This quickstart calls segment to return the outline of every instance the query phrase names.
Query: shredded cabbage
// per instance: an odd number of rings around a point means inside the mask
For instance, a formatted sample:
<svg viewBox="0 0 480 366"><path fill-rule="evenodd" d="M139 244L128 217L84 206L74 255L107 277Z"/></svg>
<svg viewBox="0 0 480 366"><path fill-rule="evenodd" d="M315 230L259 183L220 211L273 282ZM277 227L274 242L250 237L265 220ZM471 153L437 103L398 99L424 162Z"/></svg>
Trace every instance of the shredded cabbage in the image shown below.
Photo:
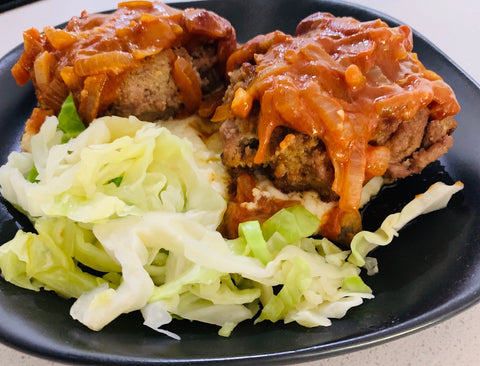
<svg viewBox="0 0 480 366"><path fill-rule="evenodd" d="M219 156L192 134L192 120L179 121L172 130L190 131L194 144L173 134L165 127L131 118L105 117L96 120L86 129L75 136L63 131L55 117L49 117L32 140L32 153L12 152L6 165L0 167L0 184L3 196L27 215L35 225L36 233L18 232L14 238L0 247L0 269L5 280L30 290L52 290L65 297L77 298L70 311L72 317L94 330L99 330L123 313L140 310L147 326L178 339L174 333L162 328L175 317L219 325L219 335L228 336L239 322L256 317L255 322L272 321L296 322L307 327L329 326L332 318L340 318L351 308L374 296L360 276L360 266L373 261L366 256L375 246L388 244L402 226L417 215L443 207L460 186L437 185L411 202L401 213L389 216L376 233L362 232L353 239L351 252L339 248L326 239L309 238L318 229L319 219L300 205L282 210L261 225L255 221L241 223L238 239L226 240L216 231L226 207L224 170Z"/></svg>
<svg viewBox="0 0 480 366"><path fill-rule="evenodd" d="M352 253L349 259L350 262L359 266L365 266L367 254L378 246L384 246L390 243L396 235L398 237L398 231L409 222L419 216L446 207L452 195L463 189L463 182L457 182L450 186L440 182L431 185L425 193L419 195L402 209L401 212L388 216L377 231L373 232L363 231L357 234L352 240L351 245ZM376 262L370 260L368 268L376 267ZM376 270L370 270L371 273Z"/></svg>

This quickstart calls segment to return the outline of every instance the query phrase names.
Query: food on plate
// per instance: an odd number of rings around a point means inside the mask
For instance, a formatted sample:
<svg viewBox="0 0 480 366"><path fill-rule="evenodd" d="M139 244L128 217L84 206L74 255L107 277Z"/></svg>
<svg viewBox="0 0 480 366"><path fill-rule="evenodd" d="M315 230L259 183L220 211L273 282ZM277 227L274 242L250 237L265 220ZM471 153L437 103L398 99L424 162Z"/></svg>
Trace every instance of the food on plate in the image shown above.
<svg viewBox="0 0 480 366"><path fill-rule="evenodd" d="M360 277L360 265L375 271L374 259L365 257L374 246L389 244L402 226L420 214L444 207L452 195L463 187L460 183L450 186L440 183L417 197L399 213L388 217L377 232L362 232L353 238L352 251L342 250L326 238L312 238L318 227L319 219L301 206L293 206L279 211L263 222L250 221L239 224L239 236L231 240L225 239L216 229L226 208L225 180L229 179L220 158L221 144L212 137L201 139L197 133L198 116L155 124L136 119L112 116L95 119L87 128L73 136L64 129L75 113L69 110L66 122L49 116L31 142L32 152L11 152L7 163L0 168L0 183L3 197L32 219L36 232L18 231L14 238L0 247L0 268L5 279L18 286L35 291L42 289L51 290L64 297L77 299L70 310L71 316L93 330L100 330L123 313L140 310L147 326L178 339L178 335L164 327L175 317L218 325L220 335L228 337L237 324L248 319L293 322L309 327L331 325L331 318L342 318L349 309L372 297L371 290ZM71 109L68 100L64 108Z"/></svg>
<svg viewBox="0 0 480 366"><path fill-rule="evenodd" d="M134 115L143 120L153 121L200 111L207 115L215 108L215 104L223 94L225 82L225 60L237 46L235 32L227 20L207 10L190 8L182 11L155 1L129 1L119 3L117 11L107 14L90 14L83 12L80 17L73 17L62 30L47 25L41 33L33 28L24 32L24 51L12 71L18 84L23 85L31 79L34 84L40 110L36 110L31 120L31 133L27 130L24 145L27 149L30 136L35 133L46 115L58 113L63 102L68 94L72 93L82 121L87 124L98 116L107 115L129 116Z"/></svg>
<svg viewBox="0 0 480 366"><path fill-rule="evenodd" d="M258 319L296 321L307 326L328 325L331 317L341 316L347 309L372 296L369 289L358 276L360 269L346 260L349 254L326 240L308 238L318 227L318 218L299 206L281 211L261 225L255 221L241 223L239 238L226 241L217 230L226 206L225 172L217 142L199 138L195 127L198 117L155 124L140 121L136 118L104 117L97 119L75 137L65 139L66 133L58 126L65 123L52 116L47 118L39 133L32 137L32 152L12 152L6 165L0 167L0 183L4 197L32 219L37 233L18 232L12 240L0 247L0 268L5 279L17 285L36 291L42 288L55 291L62 296L78 298L71 309L71 316L94 330L99 330L122 313L141 310L147 325L155 329L171 321L171 314L182 318L215 324L221 327L220 334L228 335L235 325L260 313ZM189 136L188 140L178 137L174 133ZM278 285L283 289L276 294Z"/></svg>
<svg viewBox="0 0 480 366"><path fill-rule="evenodd" d="M412 52L411 33L407 27L389 28L379 20L365 23L318 12L301 22L294 37L278 31L257 37L236 49L235 32L228 21L211 12L199 9L176 10L155 1L124 1L113 14L87 14L71 19L64 30L46 27L43 34L31 29L25 33L25 50L12 71L20 85L32 78L39 103L27 122L20 152L13 151L0 169L1 195L33 221L35 232L18 231L15 237L0 247L0 269L5 280L29 290L51 290L64 297L76 299L69 314L92 330L101 330L121 314L140 310L147 326L178 339L176 334L165 328L173 317L219 325L219 334L228 337L237 324L248 319L293 322L309 327L325 326L374 295L359 275L362 267L375 274L377 261L367 256L376 246L389 244L403 226L419 215L445 207L450 199L463 185L438 183L406 205L401 212L388 216L376 232L361 231L359 207L380 189L384 177L399 178L416 173L449 149L456 124L452 117L460 109L450 88L433 72L425 69ZM352 245L349 249L339 247L328 238ZM223 77L227 71L230 83L227 90Z"/></svg>
<svg viewBox="0 0 480 366"><path fill-rule="evenodd" d="M223 142L223 162L237 177L237 199L231 201L225 225L232 236L236 235L235 228L239 220L261 218L263 213L261 206L268 208L296 203L286 201L280 202L243 194L258 183L258 175L266 177L283 192L316 191L322 200L339 203L322 218L321 234L346 245L361 228L360 206L362 187L374 177L397 179L421 172L426 165L436 160L451 147L456 123L453 117L460 109L453 91L435 72L426 69L412 50L412 33L406 25L392 28L380 20L361 22L349 17L339 18L327 13L316 13L299 22L294 37L278 31L256 37L242 45L227 60L227 70L230 74L230 84L224 98L224 104L218 108L212 120L222 121L220 132Z"/></svg>

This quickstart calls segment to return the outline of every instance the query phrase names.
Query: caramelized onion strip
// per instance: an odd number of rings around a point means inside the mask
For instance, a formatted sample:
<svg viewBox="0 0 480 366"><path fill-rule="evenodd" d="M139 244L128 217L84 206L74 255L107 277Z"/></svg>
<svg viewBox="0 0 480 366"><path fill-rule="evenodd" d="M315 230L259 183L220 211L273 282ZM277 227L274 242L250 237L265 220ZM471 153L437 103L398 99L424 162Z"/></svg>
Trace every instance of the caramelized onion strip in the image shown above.
<svg viewBox="0 0 480 366"><path fill-rule="evenodd" d="M117 75L135 65L135 61L131 53L119 51L109 51L79 58L75 62L73 66L76 74L80 76L85 76L108 72Z"/></svg>
<svg viewBox="0 0 480 366"><path fill-rule="evenodd" d="M193 112L197 110L200 104L202 97L202 93L199 78L193 69L192 64L182 57L177 57L173 65L172 74L175 82L179 90L179 98L188 112Z"/></svg>

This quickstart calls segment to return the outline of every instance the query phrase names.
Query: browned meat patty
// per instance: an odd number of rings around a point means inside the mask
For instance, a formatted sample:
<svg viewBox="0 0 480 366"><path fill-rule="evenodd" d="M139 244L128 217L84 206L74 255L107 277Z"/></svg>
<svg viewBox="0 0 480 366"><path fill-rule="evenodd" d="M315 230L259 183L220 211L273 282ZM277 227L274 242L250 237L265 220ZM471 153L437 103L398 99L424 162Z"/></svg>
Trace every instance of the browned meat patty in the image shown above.
<svg viewBox="0 0 480 366"><path fill-rule="evenodd" d="M159 119L164 119L173 116L180 107L180 103L178 99L178 90L173 78L171 70L171 64L167 52L164 51L147 59L138 67L127 74L117 93L117 97L105 114L122 116L127 117L131 115L136 116L142 120L153 121Z"/></svg>
<svg viewBox="0 0 480 366"><path fill-rule="evenodd" d="M409 141L412 135L421 125L426 124L425 128L420 130L418 135L422 141L418 143L418 138L415 139L415 149L409 148L402 151L396 148L397 155L391 161L387 169L386 176L394 178L404 178L410 175L420 173L427 165L436 160L446 153L453 144L453 137L451 136L457 125L453 117L447 117L441 120L426 121L426 123L418 122L418 126L410 128L399 128L387 143L387 145L392 145L396 142L400 147L402 144L402 139ZM410 121L406 121L401 124L405 124ZM410 154L405 151L412 151Z"/></svg>
<svg viewBox="0 0 480 366"><path fill-rule="evenodd" d="M320 139L311 137L286 128L279 127L274 131L266 158L261 169L267 173L276 186L284 192L301 191L313 189L317 191L323 199L328 201L339 197L330 189L334 178L333 167L326 151L323 143ZM253 122L254 117L245 120L237 119L230 119L224 122L220 128L221 135L224 148L223 153L223 161L226 166L238 171L249 170L255 170L254 158L258 147L258 136L256 136Z"/></svg>
<svg viewBox="0 0 480 366"><path fill-rule="evenodd" d="M63 30L45 26L43 34L32 28L24 33L24 51L17 63L11 70L18 84L23 85L31 79L34 85L39 107L57 114L65 98L71 92L83 123L88 124L97 116L113 114L124 116L134 115L143 119L150 120L195 113L204 101L211 103L210 97L218 89L225 88L225 61L237 46L235 31L227 20L208 10L190 8L183 10L175 9L157 1L119 2L119 8L111 14L88 14L84 11L80 17L73 17Z"/></svg>
<svg viewBox="0 0 480 366"><path fill-rule="evenodd" d="M246 119L232 118L226 120L220 128L224 148L223 155L224 164L233 169L243 169L254 170L260 168L267 172L276 186L285 192L308 190L312 189L318 191L324 200L339 199L331 189L334 178L334 170L329 156L321 139L303 134L287 127L278 127L274 132L269 144L265 160L260 167L253 163L259 144L257 131L258 107ZM457 126L454 118L450 116L440 120L430 120L428 109L420 109L412 119L404 121L397 118L385 118L378 126L369 143L373 146L387 146L391 153L390 161L385 176L396 179L419 173L429 164L446 153L453 143L452 134ZM231 84L226 94L226 103L231 102L235 90L240 87L247 87L247 81L252 79L254 68L245 65L231 74Z"/></svg>
<svg viewBox="0 0 480 366"><path fill-rule="evenodd" d="M225 95L223 105L215 114L213 121L223 121L220 131L223 142L223 161L235 177L260 173L269 177L276 187L285 192L315 190L323 200L337 201L338 205L322 217L321 234L346 244L361 227L360 205L363 185L373 177L384 176L395 179L421 172L426 165L437 159L449 149L453 141L451 135L457 126L453 117L460 109L452 90L435 72L426 69L413 51L412 31L406 26L391 28L380 20L361 22L349 17L339 18L327 13L314 13L300 23L294 36L277 31L253 38L232 54L226 63L230 75L230 85ZM230 211L243 218L249 214L242 205L241 195L237 195Z"/></svg>
<svg viewBox="0 0 480 366"><path fill-rule="evenodd" d="M223 86L223 78L214 66L217 62L215 48L202 45L193 50L191 55L184 47L166 50L148 58L138 67L129 72L119 87L116 99L103 114L127 117L133 115L144 121L152 121L174 117L182 106L179 96L179 91L172 73L172 63L176 57L181 57L189 62L199 81L202 92L205 95Z"/></svg>

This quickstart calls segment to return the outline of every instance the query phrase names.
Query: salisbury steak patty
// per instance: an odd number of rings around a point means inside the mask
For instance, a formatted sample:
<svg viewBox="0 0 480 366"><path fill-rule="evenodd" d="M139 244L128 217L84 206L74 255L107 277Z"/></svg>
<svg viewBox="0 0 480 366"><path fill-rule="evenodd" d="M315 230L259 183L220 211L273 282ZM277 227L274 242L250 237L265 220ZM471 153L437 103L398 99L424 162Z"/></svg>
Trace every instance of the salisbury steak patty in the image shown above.
<svg viewBox="0 0 480 366"><path fill-rule="evenodd" d="M334 177L333 167L321 140L284 127L279 127L273 133L267 154L263 165L263 169L278 188L285 192L312 190L316 190L325 201L339 198L331 189ZM223 145L223 163L236 171L249 170L255 170L254 158L258 147L258 138L255 133L253 118L247 120L231 119L224 122L220 128Z"/></svg>
<svg viewBox="0 0 480 366"><path fill-rule="evenodd" d="M184 47L164 50L155 55L146 58L143 63L128 73L125 77L118 90L116 99L104 114L127 117L135 114L140 120L152 121L174 117L182 106L177 85L172 70L173 64L177 57L181 57L189 63L196 77L199 81L199 85L202 95L206 95L223 86L223 79L215 67L217 60L216 53L210 48L202 45L196 48L190 55Z"/></svg>
<svg viewBox="0 0 480 366"><path fill-rule="evenodd" d="M118 90L116 99L105 113L125 117L132 115L137 116L140 120L153 121L159 119L167 119L173 116L180 107L180 102L178 98L178 90L173 78L171 70L171 62L167 52L163 51L158 54L145 59L141 65L128 73Z"/></svg>
<svg viewBox="0 0 480 366"><path fill-rule="evenodd" d="M316 13L303 20L297 28L295 37L278 31L256 37L243 45L231 55L227 62L230 79L230 85L224 97L224 105L217 111L219 117L225 117L220 129L224 147L223 162L238 176L244 173L268 175L272 182L284 192L314 190L325 200L338 201L338 207L327 219L326 235L334 240L347 231L350 238L359 227L359 208L363 185L373 177L384 176L395 179L421 172L426 165L437 159L450 148L456 124L452 116L458 112L459 106L451 89L437 74L425 68L412 51L412 34L407 26L391 28L379 20L362 23L352 18L336 18L330 14Z"/></svg>
<svg viewBox="0 0 480 366"><path fill-rule="evenodd" d="M30 78L33 82L40 108L57 114L68 94L72 93L79 113L84 123L88 124L98 116L112 114L124 116L132 115L149 120L196 112L204 100L211 102L208 97L214 91L225 86L225 61L237 45L234 30L228 21L209 11L190 8L182 11L154 1L120 2L118 10L110 14L88 14L84 11L80 17L73 17L63 30L45 26L43 34L33 28L24 33L24 51L16 65L11 70L18 84L24 85Z"/></svg>
<svg viewBox="0 0 480 366"><path fill-rule="evenodd" d="M233 169L245 169L250 170L261 169L268 173L275 185L285 192L308 190L312 189L318 192L324 200L338 199L338 195L331 189L334 178L334 169L324 144L320 138L310 136L286 127L277 127L272 134L264 161L259 165L254 162L259 143L257 129L259 108L255 105L250 115L246 118L229 118L222 123L220 130L224 149L223 160L224 164ZM431 120L428 108L423 108L418 111L412 119L403 121L395 117L383 118L373 133L369 142L370 146L387 146L390 151L390 160L384 176L396 179L419 173L429 164L447 152L453 143L451 135L457 126L454 118L450 116L440 120ZM231 84L226 94L226 103L232 103L235 89L248 87L244 80L252 80L256 69L247 64L231 73Z"/></svg>

